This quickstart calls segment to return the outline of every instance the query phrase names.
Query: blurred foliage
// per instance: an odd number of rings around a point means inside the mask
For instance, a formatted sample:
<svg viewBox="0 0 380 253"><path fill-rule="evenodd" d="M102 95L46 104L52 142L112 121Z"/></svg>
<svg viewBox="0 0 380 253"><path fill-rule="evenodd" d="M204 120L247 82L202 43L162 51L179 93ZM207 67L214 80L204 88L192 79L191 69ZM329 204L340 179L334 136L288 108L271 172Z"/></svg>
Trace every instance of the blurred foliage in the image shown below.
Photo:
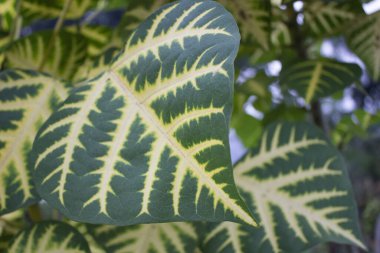
<svg viewBox="0 0 380 253"><path fill-rule="evenodd" d="M256 145L265 126L280 120L313 122L324 130L331 140L346 156L358 200L363 227L369 246L373 245L374 223L380 212L380 136L380 115L377 103L370 110L357 103L347 112L341 108L347 98L343 90L361 90L380 85L380 11L367 16L361 5L372 0L312 0L297 1L289 0L219 0L232 14L238 22L242 37L241 45L236 64L236 79L233 114L231 124L246 148ZM133 29L152 12L170 0L73 0L66 11L67 1L23 0L0 0L0 70L9 67L41 70L54 76L80 85L82 79L99 74L121 48ZM17 212L0 218L0 252L6 248L9 237L14 236L22 226L23 217ZM323 50L323 44L334 38L341 38L343 42L331 50L351 53L349 60L343 56L330 58ZM359 252L343 248L333 251L334 246L322 245L308 252ZM361 95L363 100L377 99L369 93ZM115 19L116 26L105 25L107 19ZM334 102L326 105L323 99L329 97ZM121 11L120 17L111 16L115 10ZM59 27L59 18L67 20ZM329 108L324 112L323 105ZM274 60L278 67L273 67Z"/></svg>

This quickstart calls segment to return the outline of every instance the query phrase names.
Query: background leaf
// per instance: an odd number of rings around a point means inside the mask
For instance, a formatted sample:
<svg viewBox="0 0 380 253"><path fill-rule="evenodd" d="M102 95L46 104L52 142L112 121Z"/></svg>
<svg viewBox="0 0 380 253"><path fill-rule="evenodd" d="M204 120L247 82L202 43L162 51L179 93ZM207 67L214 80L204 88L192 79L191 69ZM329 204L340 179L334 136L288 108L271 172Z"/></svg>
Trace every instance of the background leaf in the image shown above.
<svg viewBox="0 0 380 253"><path fill-rule="evenodd" d="M47 52L48 45L53 32L49 31L44 32L39 32L27 37L25 37L13 43L5 53L6 61L6 66L9 68L20 68L25 69L38 70L44 60L45 61L41 70L57 78L62 78L68 80L72 78L79 67L84 61L86 57L87 45L84 39L78 35L74 35L66 32L61 32L55 37L54 44L50 51ZM49 56L45 57L46 53Z"/></svg>
<svg viewBox="0 0 380 253"><path fill-rule="evenodd" d="M11 28L13 24L13 21L16 15L16 1L18 0L4 0L0 1L0 30L9 31Z"/></svg>
<svg viewBox="0 0 380 253"><path fill-rule="evenodd" d="M355 21L350 24L350 29L347 29L346 34L348 44L352 51L365 63L368 70L372 78L376 81L380 80L380 45L379 47L380 39L380 12L377 12L368 16L364 15L358 17Z"/></svg>
<svg viewBox="0 0 380 253"><path fill-rule="evenodd" d="M123 227L119 227L106 225L96 226L90 226L90 232L98 243L104 247L107 253L114 253L118 252L129 253L133 253L137 252L142 253L148 253L152 252L163 253L169 252L174 253L183 253L194 252L197 245L197 235L194 227L189 223L180 223L170 223L156 224L138 225Z"/></svg>
<svg viewBox="0 0 380 253"><path fill-rule="evenodd" d="M312 1L306 2L304 7L305 27L306 31L311 31L314 35L324 37L334 35L342 31L352 19L353 21L361 8L360 2L355 0L349 1L331 1L327 2L322 0L323 1Z"/></svg>
<svg viewBox="0 0 380 253"><path fill-rule="evenodd" d="M249 151L235 166L234 170L237 184L242 194L260 220L260 228L250 228L243 225L230 223L210 224L204 242L204 252L251 252L255 253L286 252L300 252L320 242L329 241L354 244L364 248L357 223L357 213L344 163L340 155L316 127L303 123L278 123L268 127L264 132L260 144L256 148Z"/></svg>
<svg viewBox="0 0 380 253"><path fill-rule="evenodd" d="M281 71L279 79L281 85L288 88L291 88L297 91L299 95L305 99L306 103L310 103L314 100L331 95L337 91L341 90L359 80L361 73L360 67L355 64L348 64L325 59L321 60L313 60L303 61L287 66Z"/></svg>
<svg viewBox="0 0 380 253"><path fill-rule="evenodd" d="M24 24L29 24L36 20L45 19L51 19L58 18L64 6L65 0L56 0L52 1L38 0L22 0L21 5L21 14L24 20ZM75 19L81 17L84 13L90 9L95 8L98 2L94 0L73 0L67 13L66 18L69 19Z"/></svg>
<svg viewBox="0 0 380 253"><path fill-rule="evenodd" d="M66 96L67 92L63 83L43 74L33 71L11 70L7 70L0 73L0 214L7 213L22 207L34 201L35 192L31 180L31 167L28 160L34 138L43 121L46 120L58 102Z"/></svg>
<svg viewBox="0 0 380 253"><path fill-rule="evenodd" d="M87 242L79 232L72 227L64 223L58 222L42 222L24 230L14 239L9 248L8 253L22 253L27 252L34 253L49 252L72 253L90 253Z"/></svg>

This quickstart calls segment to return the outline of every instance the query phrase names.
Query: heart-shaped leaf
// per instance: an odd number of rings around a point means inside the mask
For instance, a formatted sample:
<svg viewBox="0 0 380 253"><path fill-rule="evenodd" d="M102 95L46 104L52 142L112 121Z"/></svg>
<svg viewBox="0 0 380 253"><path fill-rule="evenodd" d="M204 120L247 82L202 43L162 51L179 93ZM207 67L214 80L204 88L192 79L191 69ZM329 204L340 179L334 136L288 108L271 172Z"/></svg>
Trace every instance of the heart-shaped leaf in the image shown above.
<svg viewBox="0 0 380 253"><path fill-rule="evenodd" d="M19 234L13 241L8 249L8 253L22 253L26 252L31 253L39 253L43 252L46 253L50 252L71 253L90 253L90 251L87 243L83 236L76 230L72 227L64 223L58 222L43 222L26 229Z"/></svg>
<svg viewBox="0 0 380 253"><path fill-rule="evenodd" d="M306 103L311 103L313 100L331 95L337 91L341 90L359 80L362 71L358 65L339 62L325 59L315 60L302 61L285 67L280 74L280 84L289 88L295 89L299 95L306 99Z"/></svg>
<svg viewBox="0 0 380 253"><path fill-rule="evenodd" d="M95 225L89 226L90 233L94 238L96 242L103 246L107 253L115 253L119 252L128 253L147 253L151 252L164 253L168 252L177 253L181 253L194 252L197 245L197 235L195 229L192 224L188 223L179 222L175 223L151 224L121 227L106 225Z"/></svg>
<svg viewBox="0 0 380 253"><path fill-rule="evenodd" d="M7 213L17 209L30 203L34 200L34 189L31 179L31 167L28 160L28 157L31 150L33 140L40 126L50 115L57 103L68 95L63 83L52 78L44 74L32 71L12 70L7 70L0 73L0 214Z"/></svg>
<svg viewBox="0 0 380 253"><path fill-rule="evenodd" d="M34 181L43 199L72 219L85 222L125 225L130 224L192 220L203 220L214 221L229 220L255 225L254 221L238 193L233 180L228 144L228 124L231 112L233 80L233 62L239 46L238 28L232 16L220 5L212 1L182 1L164 6L150 17L133 33L122 52L114 60L108 70L75 90L62 105L42 127L34 143L35 165Z"/></svg>
<svg viewBox="0 0 380 253"><path fill-rule="evenodd" d="M225 222L217 224L210 224L204 240L204 253L215 253L222 252L227 253L244 252L261 253L300 252L322 242L329 241L352 244L365 248L362 242L357 220L356 206L344 163L340 155L316 127L305 123L277 123L266 129L257 148L250 150L235 166L234 172L237 184L243 195L260 221L260 228L253 228L238 224Z"/></svg>

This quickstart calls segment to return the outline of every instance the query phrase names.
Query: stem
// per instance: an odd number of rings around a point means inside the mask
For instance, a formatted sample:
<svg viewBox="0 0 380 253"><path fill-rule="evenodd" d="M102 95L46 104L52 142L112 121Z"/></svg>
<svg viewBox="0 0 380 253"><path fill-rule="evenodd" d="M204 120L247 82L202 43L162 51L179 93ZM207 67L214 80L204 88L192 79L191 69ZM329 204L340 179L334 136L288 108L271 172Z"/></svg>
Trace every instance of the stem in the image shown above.
<svg viewBox="0 0 380 253"><path fill-rule="evenodd" d="M50 39L46 50L44 56L41 61L39 66L38 69L40 71L42 70L46 61L49 56L54 43L56 37L60 31L62 27L65 17L70 7L73 0L65 0L64 6L56 23L54 28L52 37Z"/></svg>

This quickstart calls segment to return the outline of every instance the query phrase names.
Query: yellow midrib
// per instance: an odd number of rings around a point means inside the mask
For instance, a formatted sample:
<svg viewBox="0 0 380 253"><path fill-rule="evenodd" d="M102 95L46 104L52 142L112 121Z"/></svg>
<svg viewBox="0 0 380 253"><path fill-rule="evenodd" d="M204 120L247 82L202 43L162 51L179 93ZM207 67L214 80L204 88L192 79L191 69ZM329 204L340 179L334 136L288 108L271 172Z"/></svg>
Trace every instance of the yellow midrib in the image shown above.
<svg viewBox="0 0 380 253"><path fill-rule="evenodd" d="M162 125L157 119L152 117L150 112L137 99L134 95L132 91L129 90L127 85L125 85L116 73L111 70L107 73L113 81L123 90L126 95L139 110L144 118L150 123L165 140L167 140L170 145L186 162L194 171L198 176L200 180L211 189L213 190L218 199L222 200L226 208L230 209L235 215L248 224L255 226L257 225L253 218L231 199L223 190L219 189L218 185L210 178L206 174L202 168L199 168L197 161L192 157L190 157L183 152L183 147L175 140L173 136L168 135Z"/></svg>
<svg viewBox="0 0 380 253"><path fill-rule="evenodd" d="M322 70L323 66L321 62L317 62L317 63L314 69L310 82L309 82L305 98L306 102L309 104L313 98L314 95L316 91L318 84L318 82L322 73Z"/></svg>

